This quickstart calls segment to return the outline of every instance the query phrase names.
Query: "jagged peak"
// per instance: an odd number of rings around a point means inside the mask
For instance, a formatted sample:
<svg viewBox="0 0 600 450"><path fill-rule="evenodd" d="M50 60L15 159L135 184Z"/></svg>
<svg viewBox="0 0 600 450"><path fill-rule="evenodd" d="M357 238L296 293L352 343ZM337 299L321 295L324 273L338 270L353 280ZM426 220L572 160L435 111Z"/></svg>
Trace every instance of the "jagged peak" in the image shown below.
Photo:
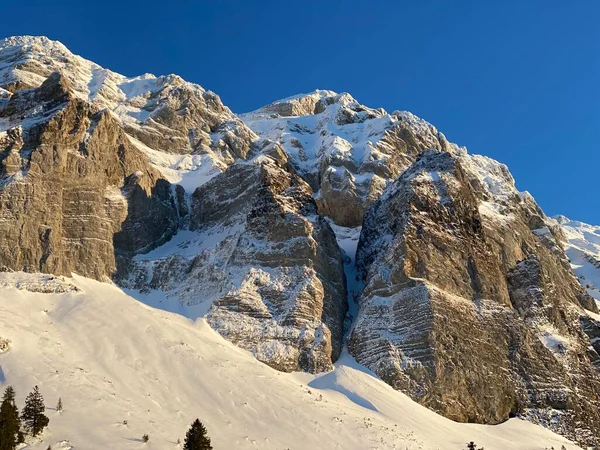
<svg viewBox="0 0 600 450"><path fill-rule="evenodd" d="M301 93L277 100L271 103L272 104L281 103L285 103L291 101L309 97L312 98L316 98L320 99L328 97L334 97L340 95L336 92L331 90L327 90L315 89L314 91L307 93Z"/></svg>
<svg viewBox="0 0 600 450"><path fill-rule="evenodd" d="M343 93L339 94L330 90L325 90L318 89L308 93L297 94L292 96L277 100L256 110L241 115L242 117L253 118L282 117L294 117L318 114L325 111L329 105L338 104L345 106L352 106L357 107L362 106L348 93Z"/></svg>
<svg viewBox="0 0 600 450"><path fill-rule="evenodd" d="M62 43L43 36L14 36L0 40L0 60L4 63L0 69L0 87L11 92L18 90L40 86L51 73L58 72L66 74L73 86L73 90L81 97L91 101L98 100L114 101L118 99L99 95L102 90L112 96L129 98L137 96L149 95L166 87L184 87L201 94L207 91L199 85L189 82L174 74L158 76L148 73L139 76L129 77L102 67L96 63L74 54ZM104 103L103 107L111 106Z"/></svg>
<svg viewBox="0 0 600 450"><path fill-rule="evenodd" d="M18 47L25 48L30 51L38 51L42 49L46 49L65 53L72 54L66 46L60 42L49 38L45 36L38 36L24 35L22 36L12 36L0 40L0 51L2 51L11 48Z"/></svg>
<svg viewBox="0 0 600 450"><path fill-rule="evenodd" d="M571 222L571 219L570 219L564 215L559 214L559 215L552 216L551 218L555 220L560 224L565 224Z"/></svg>
<svg viewBox="0 0 600 450"><path fill-rule="evenodd" d="M64 74L60 72L53 72L42 84L39 89L42 98L47 99L54 99L58 97L63 97L66 95L68 95L72 88L70 82Z"/></svg>

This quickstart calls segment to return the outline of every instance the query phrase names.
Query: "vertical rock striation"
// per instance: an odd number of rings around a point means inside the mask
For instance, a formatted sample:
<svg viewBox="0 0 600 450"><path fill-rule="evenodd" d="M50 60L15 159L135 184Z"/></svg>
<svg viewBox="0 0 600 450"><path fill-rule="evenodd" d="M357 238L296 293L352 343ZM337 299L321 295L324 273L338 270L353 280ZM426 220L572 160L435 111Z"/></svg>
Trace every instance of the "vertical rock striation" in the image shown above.
<svg viewBox="0 0 600 450"><path fill-rule="evenodd" d="M7 129L0 137L0 264L15 270L35 271L69 275L73 272L100 279L110 278L116 269L115 251L134 251L159 245L176 232L178 225L176 199L166 181L149 164L146 157L129 143L117 120L108 111L97 111L94 107L72 95L68 81L58 73L54 73L38 88L16 92L0 112L0 119L8 123L19 120L21 124ZM148 223L142 233L135 223ZM119 234L119 239L113 240L114 234Z"/></svg>

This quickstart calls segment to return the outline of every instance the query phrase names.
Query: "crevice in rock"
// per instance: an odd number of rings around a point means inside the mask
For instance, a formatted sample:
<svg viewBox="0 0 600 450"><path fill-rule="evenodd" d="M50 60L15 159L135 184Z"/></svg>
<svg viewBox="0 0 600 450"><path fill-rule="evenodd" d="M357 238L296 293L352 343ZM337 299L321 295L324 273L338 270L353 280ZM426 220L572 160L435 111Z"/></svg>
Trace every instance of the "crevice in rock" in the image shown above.
<svg viewBox="0 0 600 450"><path fill-rule="evenodd" d="M364 283L360 278L356 266L356 253L360 237L362 227L343 227L336 224L330 219L328 219L329 224L334 232L338 245L343 255L348 308L344 322L343 346L345 346L351 330L358 313L358 298L364 287Z"/></svg>

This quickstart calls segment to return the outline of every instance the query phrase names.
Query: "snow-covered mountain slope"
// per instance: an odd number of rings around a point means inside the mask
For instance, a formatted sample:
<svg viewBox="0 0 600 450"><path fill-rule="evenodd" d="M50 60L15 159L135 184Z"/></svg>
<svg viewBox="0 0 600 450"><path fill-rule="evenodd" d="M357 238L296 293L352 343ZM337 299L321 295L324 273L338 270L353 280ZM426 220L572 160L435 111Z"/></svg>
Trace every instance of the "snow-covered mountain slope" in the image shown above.
<svg viewBox="0 0 600 450"><path fill-rule="evenodd" d="M321 213L329 217L339 225L349 227L360 226L364 214L372 202L380 196L390 181L406 169L421 151L434 148L439 149L458 148L449 142L432 125L408 112L395 111L391 115L381 108L376 109L363 106L348 93L338 94L331 91L318 90L312 93L299 95L280 100L250 113L240 115L247 125L263 139L278 143L289 156L291 165L311 184Z"/></svg>
<svg viewBox="0 0 600 450"><path fill-rule="evenodd" d="M98 110L108 109L120 122L133 144L148 155L150 162L158 168L168 180L177 183L191 177L194 185L183 181L183 185L191 190L221 171L237 158L245 158L250 150L251 144L256 137L221 101L217 95L193 83L186 82L177 75L170 75L157 77L151 74L129 77L113 72L70 52L62 43L44 37L22 36L0 40L0 107L14 92L39 87L53 72L60 72L66 79L74 96L81 100L91 104ZM0 133L20 124L9 118L0 121ZM20 125L26 128L34 122Z"/></svg>
<svg viewBox="0 0 600 450"><path fill-rule="evenodd" d="M26 394L37 384L45 398L50 425L39 440L29 441L28 449L41 450L48 448L99 449L177 449L193 419L199 417L207 427L215 449L305 450L430 449L440 450L463 449L468 441L473 441L489 450L539 450L563 445L569 450L580 448L541 427L515 418L496 426L454 423L420 406L376 378L345 353L333 371L322 375L288 374L278 372L257 361L248 353L225 341L201 319L195 322L178 315L151 308L133 299L114 286L76 276L71 279L15 272L0 274L0 338L11 340L8 351L0 353L0 389L12 384L16 389L18 406L22 406ZM60 414L52 409L60 396L65 410ZM149 433L150 443L143 444L140 437Z"/></svg>
<svg viewBox="0 0 600 450"><path fill-rule="evenodd" d="M343 262L334 234L326 220L318 215L310 187L299 177L284 170L285 160L278 162L269 157L262 156L248 162L234 164L226 171L195 191L190 206L190 231L181 231L182 236L154 251L134 258L127 278L119 280L120 285L142 290L155 289L165 292L174 303L186 304L187 314L204 314L213 328L232 341L253 352L258 359L283 371L300 369L313 372L328 370L341 352L346 302Z"/></svg>
<svg viewBox="0 0 600 450"><path fill-rule="evenodd" d="M564 244L567 255L570 259L573 270L587 291L596 301L600 302L600 226L596 226L573 220L561 215L553 218L560 224L566 239Z"/></svg>

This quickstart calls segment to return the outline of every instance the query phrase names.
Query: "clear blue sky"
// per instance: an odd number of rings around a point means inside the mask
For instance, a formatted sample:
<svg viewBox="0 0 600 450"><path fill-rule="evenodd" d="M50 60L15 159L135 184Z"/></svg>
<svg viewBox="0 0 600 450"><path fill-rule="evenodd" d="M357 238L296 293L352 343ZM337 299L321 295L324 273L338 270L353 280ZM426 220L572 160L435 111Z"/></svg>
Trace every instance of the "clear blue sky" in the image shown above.
<svg viewBox="0 0 600 450"><path fill-rule="evenodd" d="M409 110L428 120L454 142L467 146L470 152L488 155L507 164L516 178L518 189L530 191L549 215L562 213L574 219L600 224L599 180L600 152L600 1L379 1L375 0L185 1L17 1L0 0L3 21L0 31L4 36L22 34L45 35L61 41L74 52L125 75L176 73L217 93L234 112L250 111L275 99L318 88L350 92L358 101L373 107Z"/></svg>

